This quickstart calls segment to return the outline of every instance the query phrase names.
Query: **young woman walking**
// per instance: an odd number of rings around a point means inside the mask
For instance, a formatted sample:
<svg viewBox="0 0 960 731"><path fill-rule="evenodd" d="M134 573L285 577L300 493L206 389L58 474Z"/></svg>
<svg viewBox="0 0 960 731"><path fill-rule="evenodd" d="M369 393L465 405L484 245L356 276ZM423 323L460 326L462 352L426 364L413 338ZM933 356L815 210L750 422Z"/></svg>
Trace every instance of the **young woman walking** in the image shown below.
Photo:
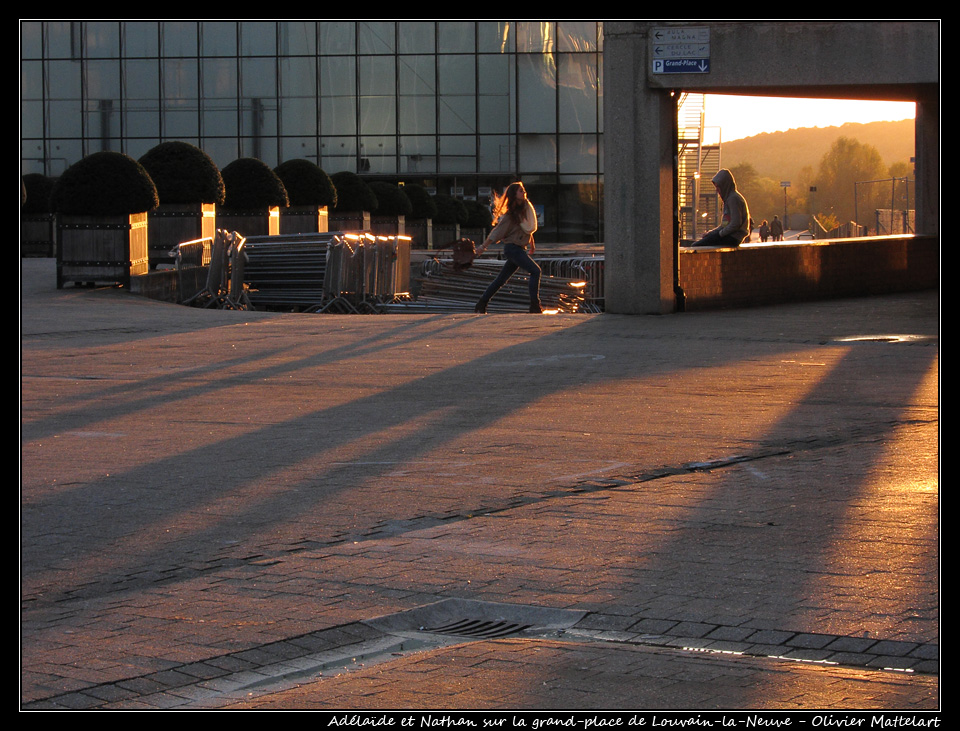
<svg viewBox="0 0 960 731"><path fill-rule="evenodd" d="M530 313L542 313L539 295L541 268L529 257L535 250L533 233L537 231L537 216L521 182L509 185L502 197L495 197L494 214L495 226L476 253L481 254L492 244L502 241L506 261L494 282L489 286L475 306L475 313L485 313L489 301L493 296L520 267L529 273Z"/></svg>

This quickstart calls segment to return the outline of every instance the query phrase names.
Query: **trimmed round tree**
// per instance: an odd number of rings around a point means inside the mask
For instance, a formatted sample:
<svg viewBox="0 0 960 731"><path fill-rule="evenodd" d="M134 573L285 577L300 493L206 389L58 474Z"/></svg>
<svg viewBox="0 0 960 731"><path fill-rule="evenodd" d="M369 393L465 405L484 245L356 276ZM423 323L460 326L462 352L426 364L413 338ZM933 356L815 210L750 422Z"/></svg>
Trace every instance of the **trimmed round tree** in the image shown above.
<svg viewBox="0 0 960 731"><path fill-rule="evenodd" d="M153 210L159 203L155 184L144 167L130 156L118 152L104 151L89 155L68 168L55 184L51 197L52 208L56 213L78 215L123 215Z"/></svg>
<svg viewBox="0 0 960 731"><path fill-rule="evenodd" d="M210 203L220 205L224 204L225 192L224 181L218 168L211 158L198 147L182 141L169 141L155 146L140 158L140 162L150 175L156 185L160 204L181 204Z"/></svg>
<svg viewBox="0 0 960 731"><path fill-rule="evenodd" d="M405 192L412 205L412 210L410 217L414 219L431 219L436 218L438 211L437 205L434 199L422 185L416 184L406 184L404 187Z"/></svg>
<svg viewBox="0 0 960 731"><path fill-rule="evenodd" d="M275 172L261 160L254 158L239 158L225 167L221 172L226 190L224 207L236 210L257 210L274 206L286 208L289 204L288 194L282 182Z"/></svg>
<svg viewBox="0 0 960 731"><path fill-rule="evenodd" d="M403 188L389 182L378 181L370 183L370 187L378 201L377 214L387 216L410 216L413 208L411 202Z"/></svg>
<svg viewBox="0 0 960 731"><path fill-rule="evenodd" d="M274 170L282 182L289 196L289 205L294 206L327 206L332 208L337 205L338 196L337 189L329 175L313 162L305 159L293 159L283 163Z"/></svg>
<svg viewBox="0 0 960 731"><path fill-rule="evenodd" d="M461 226L466 224L468 217L467 210L462 201L452 196L444 194L437 194L434 199L438 209L438 213L435 218L434 222L439 224L446 225L460 224Z"/></svg>
<svg viewBox="0 0 960 731"><path fill-rule="evenodd" d="M54 180L38 173L32 173L23 176L22 180L26 195L26 200L20 211L25 215L30 215L34 216L52 213L51 196L54 186Z"/></svg>
<svg viewBox="0 0 960 731"><path fill-rule="evenodd" d="M378 199L369 186L360 176L348 171L341 171L333 174L331 178L336 188L338 198L335 210L348 212L361 211L373 212L378 210Z"/></svg>
<svg viewBox="0 0 960 731"><path fill-rule="evenodd" d="M489 206L477 201L471 200L463 201L467 211L467 220L465 225L470 228L490 229L492 225L492 215Z"/></svg>

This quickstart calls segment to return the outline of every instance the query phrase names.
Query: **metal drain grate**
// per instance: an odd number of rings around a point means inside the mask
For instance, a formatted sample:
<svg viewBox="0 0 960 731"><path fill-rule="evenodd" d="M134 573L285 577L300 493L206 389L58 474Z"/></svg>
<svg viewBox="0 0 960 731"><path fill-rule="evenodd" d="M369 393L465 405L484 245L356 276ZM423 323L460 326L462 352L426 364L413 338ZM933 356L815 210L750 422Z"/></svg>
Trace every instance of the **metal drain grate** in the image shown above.
<svg viewBox="0 0 960 731"><path fill-rule="evenodd" d="M519 633L531 628L532 624L520 624L501 620L495 621L472 619L463 619L436 627L425 627L423 631L433 633L484 639L504 637Z"/></svg>

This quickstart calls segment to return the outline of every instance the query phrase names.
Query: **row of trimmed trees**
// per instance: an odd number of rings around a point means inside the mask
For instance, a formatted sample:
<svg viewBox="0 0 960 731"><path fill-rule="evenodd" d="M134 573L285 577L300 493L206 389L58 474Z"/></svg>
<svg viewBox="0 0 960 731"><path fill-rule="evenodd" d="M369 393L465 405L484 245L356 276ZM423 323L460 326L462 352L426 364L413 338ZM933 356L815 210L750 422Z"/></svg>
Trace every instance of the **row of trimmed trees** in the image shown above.
<svg viewBox="0 0 960 731"><path fill-rule="evenodd" d="M207 154L191 144L176 141L158 144L138 161L120 152L92 153L70 167L55 181L40 175L24 175L22 193L22 242L28 228L27 221L46 214L47 228L56 227L59 287L66 281L128 281L131 275L144 273L151 266L167 260L179 242L214 236L216 227L240 231L244 236L327 231L326 216L329 208L349 223L334 222L334 230L367 229L371 213L393 219L393 233L403 233L401 216L485 228L490 227L490 212L484 205L473 203L472 213L465 204L449 196L430 196L422 186L375 182L369 184L354 173L342 172L330 176L309 160L290 160L273 169L256 158L240 158L220 171Z"/></svg>
<svg viewBox="0 0 960 731"><path fill-rule="evenodd" d="M197 147L184 142L174 141L157 145L137 161L121 153L111 152L95 153L72 165L57 181L38 174L27 174L23 179L26 197L22 212L26 215L53 213L88 215L97 214L113 215L155 210L159 204L213 204L222 209L247 211L268 207L328 206L331 211L366 211L383 215L433 220L437 223L481 228L490 227L489 207L475 201L464 201L445 195L431 196L422 186L411 184L400 186L385 182L368 182L351 172L339 172L329 176L315 164L305 159L288 160L273 170L256 158L239 158L220 171L209 156Z"/></svg>

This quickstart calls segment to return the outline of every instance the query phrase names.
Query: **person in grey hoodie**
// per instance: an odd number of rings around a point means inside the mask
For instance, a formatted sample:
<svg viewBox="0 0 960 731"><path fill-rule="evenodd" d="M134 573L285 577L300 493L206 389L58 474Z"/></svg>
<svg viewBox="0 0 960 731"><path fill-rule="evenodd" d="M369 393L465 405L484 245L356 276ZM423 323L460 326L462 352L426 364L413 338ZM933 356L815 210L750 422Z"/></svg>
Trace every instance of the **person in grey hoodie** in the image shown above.
<svg viewBox="0 0 960 731"><path fill-rule="evenodd" d="M735 180L731 172L724 168L713 177L712 181L723 202L721 225L705 234L699 241L695 242L692 246L715 246L736 247L750 237L750 217L748 205L745 199L737 190Z"/></svg>

